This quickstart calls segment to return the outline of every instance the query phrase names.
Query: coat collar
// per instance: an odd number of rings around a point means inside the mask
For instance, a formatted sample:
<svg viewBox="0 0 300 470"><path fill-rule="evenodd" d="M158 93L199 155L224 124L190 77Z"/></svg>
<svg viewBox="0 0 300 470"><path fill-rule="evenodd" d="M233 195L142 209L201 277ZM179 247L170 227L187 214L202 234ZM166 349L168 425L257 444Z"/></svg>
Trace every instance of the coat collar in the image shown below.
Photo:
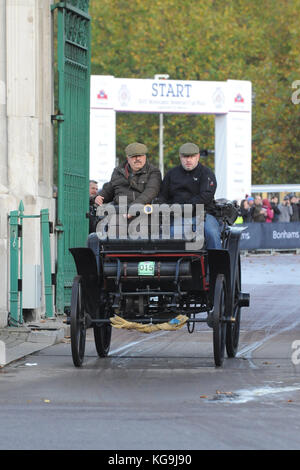
<svg viewBox="0 0 300 470"><path fill-rule="evenodd" d="M203 166L199 161L198 164L193 170L189 171L184 168L181 164L179 166L184 174L188 174L193 175L197 173L202 172L203 168Z"/></svg>

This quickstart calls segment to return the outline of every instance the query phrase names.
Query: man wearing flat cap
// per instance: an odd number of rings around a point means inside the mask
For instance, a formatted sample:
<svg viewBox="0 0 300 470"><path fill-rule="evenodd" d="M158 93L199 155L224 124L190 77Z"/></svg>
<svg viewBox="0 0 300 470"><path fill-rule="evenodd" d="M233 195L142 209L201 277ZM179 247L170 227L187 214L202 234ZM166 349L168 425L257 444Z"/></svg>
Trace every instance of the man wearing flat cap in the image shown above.
<svg viewBox="0 0 300 470"><path fill-rule="evenodd" d="M120 196L126 196L128 205L135 203L146 204L150 203L157 195L159 191L161 182L161 174L159 169L147 161L147 147L142 143L137 142L129 144L125 149L126 162L113 170L110 182L105 183L95 200L96 204L100 205L111 202L118 204Z"/></svg>
<svg viewBox="0 0 300 470"><path fill-rule="evenodd" d="M119 197L127 197L127 205L136 204L149 204L158 195L162 179L160 170L147 161L147 147L143 143L135 142L130 144L125 148L126 162L114 169L110 181L104 184L102 189L95 199L95 203L100 206L107 203L113 202L119 206ZM88 247L92 249L96 257L98 272L100 272L99 253L99 240L96 233L90 233L88 240ZM124 217L131 218L132 216L124 214Z"/></svg>
<svg viewBox="0 0 300 470"><path fill-rule="evenodd" d="M181 164L168 171L162 183L159 197L159 201L171 204L175 203L184 204L203 204L205 212L204 232L207 248L221 249L220 226L218 220L214 217L215 213L215 204L214 197L217 185L216 179L212 170L204 166L199 162L200 156L199 148L196 144L188 142L182 145L179 150L179 155Z"/></svg>

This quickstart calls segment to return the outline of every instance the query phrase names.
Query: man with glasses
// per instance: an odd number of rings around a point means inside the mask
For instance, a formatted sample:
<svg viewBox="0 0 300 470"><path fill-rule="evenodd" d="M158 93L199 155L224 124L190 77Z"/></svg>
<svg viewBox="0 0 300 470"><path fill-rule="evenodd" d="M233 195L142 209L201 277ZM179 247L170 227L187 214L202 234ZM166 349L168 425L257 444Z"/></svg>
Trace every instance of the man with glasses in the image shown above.
<svg viewBox="0 0 300 470"><path fill-rule="evenodd" d="M148 204L156 197L159 191L161 182L161 174L159 169L147 161L147 155L148 151L146 145L137 142L129 144L125 149L126 162L113 170L112 176L110 181L104 184L102 189L95 199L95 203L99 205L111 202L118 204L121 196L126 196L128 205L136 203L143 204Z"/></svg>
<svg viewBox="0 0 300 470"><path fill-rule="evenodd" d="M105 183L95 199L95 203L100 206L104 204L112 202L119 206L120 198L127 197L127 203L128 207L133 204L150 204L154 198L158 195L162 179L160 170L146 160L148 151L146 145L138 142L130 143L125 149L126 161L122 164L113 170L110 182ZM99 241L97 233L91 233L88 238L88 245L93 251L96 257L98 272L100 272L99 257ZM123 217L129 219L133 217L128 214L123 214Z"/></svg>
<svg viewBox="0 0 300 470"><path fill-rule="evenodd" d="M205 213L204 232L207 249L221 249L220 226L219 222L215 217L215 204L214 197L217 185L216 179L212 170L204 166L199 162L200 154L199 148L196 144L188 142L182 145L179 150L179 155L181 164L172 169L166 174L161 186L159 198L160 202L164 202L170 204L178 203L179 204L203 204Z"/></svg>

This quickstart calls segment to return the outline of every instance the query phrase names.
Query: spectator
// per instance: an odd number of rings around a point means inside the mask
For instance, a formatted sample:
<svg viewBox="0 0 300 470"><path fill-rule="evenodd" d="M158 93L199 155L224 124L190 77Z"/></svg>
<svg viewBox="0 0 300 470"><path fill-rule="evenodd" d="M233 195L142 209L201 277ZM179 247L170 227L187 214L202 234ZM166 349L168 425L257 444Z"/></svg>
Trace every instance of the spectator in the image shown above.
<svg viewBox="0 0 300 470"><path fill-rule="evenodd" d="M241 210L240 206L236 206L238 210L238 215L234 223L235 225L242 224L243 224L243 218L241 214Z"/></svg>
<svg viewBox="0 0 300 470"><path fill-rule="evenodd" d="M97 220L96 213L97 206L95 203L95 199L97 195L98 189L98 182L95 180L90 180L89 183L89 233L95 232L98 219Z"/></svg>
<svg viewBox="0 0 300 470"><path fill-rule="evenodd" d="M265 208L264 207L263 209L261 196L257 195L254 200L254 204L251 210L252 221L261 223L266 221L267 212Z"/></svg>
<svg viewBox="0 0 300 470"><path fill-rule="evenodd" d="M249 197L248 199L244 199L241 201L240 208L240 213L243 220L242 224L243 223L247 223L251 222L251 209L248 201ZM253 201L255 200L252 197Z"/></svg>
<svg viewBox="0 0 300 470"><path fill-rule="evenodd" d="M273 221L274 215L274 210L272 209L270 201L267 199L263 199L262 204L263 202L263 207L266 211L266 218L265 222L269 223Z"/></svg>
<svg viewBox="0 0 300 470"><path fill-rule="evenodd" d="M272 196L271 201L271 208L273 209L274 213L273 222L278 222L279 217L280 213L280 211L278 205L278 198L276 196Z"/></svg>
<svg viewBox="0 0 300 470"><path fill-rule="evenodd" d="M254 203L254 198L252 196L248 196L247 199L247 201L251 212L252 207L253 209Z"/></svg>
<svg viewBox="0 0 300 470"><path fill-rule="evenodd" d="M300 221L300 209L298 197L293 193L289 195L290 203L292 209L292 213L290 221L293 222L295 222Z"/></svg>
<svg viewBox="0 0 300 470"><path fill-rule="evenodd" d="M89 196L91 197L95 197L97 195L98 189L98 182L95 180L90 180L89 183Z"/></svg>
<svg viewBox="0 0 300 470"><path fill-rule="evenodd" d="M278 222L290 222L290 220L292 213L292 209L290 204L290 200L288 196L286 195L283 200L283 201L278 207L280 211Z"/></svg>

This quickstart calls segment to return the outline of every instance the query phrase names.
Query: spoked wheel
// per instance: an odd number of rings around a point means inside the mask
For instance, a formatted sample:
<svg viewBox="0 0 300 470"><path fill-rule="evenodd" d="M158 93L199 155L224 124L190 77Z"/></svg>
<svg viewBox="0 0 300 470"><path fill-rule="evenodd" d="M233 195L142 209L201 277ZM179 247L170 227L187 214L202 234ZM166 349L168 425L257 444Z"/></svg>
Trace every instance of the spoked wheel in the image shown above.
<svg viewBox="0 0 300 470"><path fill-rule="evenodd" d="M110 348L111 338L112 328L110 324L103 324L100 326L95 325L94 328L94 337L96 349L99 357L106 357L108 353Z"/></svg>
<svg viewBox="0 0 300 470"><path fill-rule="evenodd" d="M236 276L234 292L233 303L232 317L234 321L227 324L226 329L226 349L228 357L232 358L236 356L237 351L239 342L240 326L241 307L239 302L240 298L240 293L241 289L240 278L239 270L238 269Z"/></svg>
<svg viewBox="0 0 300 470"><path fill-rule="evenodd" d="M112 327L110 323L103 323L99 325L94 325L94 337L96 349L97 352L99 357L106 357L108 353L110 348L112 329ZM110 317L110 313L109 309L104 307L104 318L107 319Z"/></svg>
<svg viewBox="0 0 300 470"><path fill-rule="evenodd" d="M86 327L84 307L83 299L82 286L82 280L81 276L76 276L74 280L72 288L71 301L71 319L70 323L71 343L71 347L73 362L76 367L80 367L82 365L84 356L85 349L86 333Z"/></svg>
<svg viewBox="0 0 300 470"><path fill-rule="evenodd" d="M222 366L224 358L225 347L226 329L225 317L226 309L226 286L224 276L219 274L216 279L215 289L214 296L214 307L212 319L213 335L213 345L215 365L218 367Z"/></svg>

